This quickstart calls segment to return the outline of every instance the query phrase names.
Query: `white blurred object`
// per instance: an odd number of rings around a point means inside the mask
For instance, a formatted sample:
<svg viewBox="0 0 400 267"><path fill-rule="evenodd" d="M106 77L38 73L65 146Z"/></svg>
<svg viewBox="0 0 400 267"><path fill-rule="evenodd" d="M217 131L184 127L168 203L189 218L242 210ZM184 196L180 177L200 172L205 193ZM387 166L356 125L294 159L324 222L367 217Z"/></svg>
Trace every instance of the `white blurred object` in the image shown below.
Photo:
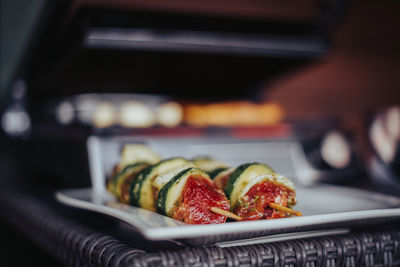
<svg viewBox="0 0 400 267"><path fill-rule="evenodd" d="M358 162L355 148L345 134L338 130L332 130L324 134L323 138L314 141L312 146L306 143L295 145L292 150L292 156L298 179L303 185L310 185L315 183L328 182L336 182L345 181L351 179L356 179L361 172L362 174L362 167Z"/></svg>
<svg viewBox="0 0 400 267"><path fill-rule="evenodd" d="M372 144L379 157L380 157L385 164L390 164L394 159L396 154L396 150L400 139L400 108L396 106L389 109L385 112L377 116L374 120L371 126L369 134Z"/></svg>
<svg viewBox="0 0 400 267"><path fill-rule="evenodd" d="M393 143L388 137L387 133L385 129L383 121L381 117L378 117L373 123L370 132L370 138L374 148L381 159L387 164L389 163L394 156L395 150Z"/></svg>
<svg viewBox="0 0 400 267"><path fill-rule="evenodd" d="M297 176L297 180L303 185L309 186L321 180L321 172L315 169L308 161L303 148L299 142L298 144L294 144L290 151L293 162L294 168Z"/></svg>
<svg viewBox="0 0 400 267"><path fill-rule="evenodd" d="M375 153L371 159L369 167L373 178L379 183L392 185L393 186L400 186L400 176L400 106L394 106L387 109L376 116L372 122L369 131L369 138Z"/></svg>
<svg viewBox="0 0 400 267"><path fill-rule="evenodd" d="M117 115L116 112L114 105L108 102L103 101L103 102L98 103L94 112L93 119L93 123L95 127L102 128L113 126L115 124Z"/></svg>
<svg viewBox="0 0 400 267"><path fill-rule="evenodd" d="M168 102L159 106L156 111L158 122L160 125L168 127L173 127L178 125L182 122L183 116L183 110L181 106L178 103L174 102Z"/></svg>
<svg viewBox="0 0 400 267"><path fill-rule="evenodd" d="M76 98L75 105L77 112L77 116L79 121L85 124L91 125L93 121L94 112L97 105L99 101L99 97L95 94L86 94L84 95L80 95Z"/></svg>
<svg viewBox="0 0 400 267"><path fill-rule="evenodd" d="M156 120L155 116L150 108L144 104L140 102L136 101L128 101L121 106L120 111L120 124L125 127L132 127L144 128L153 126L155 124Z"/></svg>
<svg viewBox="0 0 400 267"><path fill-rule="evenodd" d="M76 120L80 123L98 128L106 128L119 125L128 128L144 128L151 127L157 123L167 127L173 127L179 125L183 119L183 111L181 106L177 102L169 101L169 97L158 95L132 94L94 94L81 94L66 98L57 104L54 111L55 118L61 124L67 125Z"/></svg>
<svg viewBox="0 0 400 267"><path fill-rule="evenodd" d="M390 139L394 142L398 142L400 138L400 108L399 106L395 106L391 108L386 112L386 125L389 139Z"/></svg>
<svg viewBox="0 0 400 267"><path fill-rule="evenodd" d="M348 166L351 160L351 152L350 145L346 139L343 134L338 131L330 131L325 137L322 142L321 147L321 154L323 159L330 165L335 168L340 169Z"/></svg>
<svg viewBox="0 0 400 267"><path fill-rule="evenodd" d="M57 106L56 113L56 118L59 123L66 125L71 124L74 119L75 116L74 111L74 107L70 101L63 101Z"/></svg>
<svg viewBox="0 0 400 267"><path fill-rule="evenodd" d="M25 99L27 90L26 87L26 83L22 80L18 80L13 84L12 93L12 100L11 104L5 111L2 115L1 120L1 124L2 128L8 135L13 137L22 136L29 134L31 127L31 122L30 117L25 108Z"/></svg>
<svg viewBox="0 0 400 267"><path fill-rule="evenodd" d="M30 118L28 114L28 113L21 109L13 109L11 108L4 113L1 120L3 129L8 135L13 136L18 136L23 135L29 132L31 127Z"/></svg>

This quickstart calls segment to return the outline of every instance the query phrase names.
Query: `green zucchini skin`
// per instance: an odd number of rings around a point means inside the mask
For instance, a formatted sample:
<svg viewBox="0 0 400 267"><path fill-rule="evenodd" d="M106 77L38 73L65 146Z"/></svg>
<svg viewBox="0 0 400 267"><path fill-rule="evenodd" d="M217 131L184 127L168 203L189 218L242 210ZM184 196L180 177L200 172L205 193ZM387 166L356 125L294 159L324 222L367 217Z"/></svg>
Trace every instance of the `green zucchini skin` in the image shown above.
<svg viewBox="0 0 400 267"><path fill-rule="evenodd" d="M118 179L116 187L116 194L120 201L124 203L129 203L130 201L130 188L132 183L133 183L140 171L149 166L149 163L139 163L135 164L132 164L130 168L128 168L125 172L120 175L122 176Z"/></svg>
<svg viewBox="0 0 400 267"><path fill-rule="evenodd" d="M229 200L230 198L230 196L234 188L235 184L238 178L243 172L245 170L250 166L254 164L259 164L257 163L245 163L247 164L243 164L237 167L234 172L230 175L227 185L224 190L225 193L228 198Z"/></svg>
<svg viewBox="0 0 400 267"><path fill-rule="evenodd" d="M120 172L116 173L112 176L111 181L110 180L111 186L110 191L114 194L116 194L117 190L117 186L118 182L122 177L123 179L124 174L130 170L131 168L135 168L140 165L145 164L145 162L137 162L137 163L126 165Z"/></svg>
<svg viewBox="0 0 400 267"><path fill-rule="evenodd" d="M175 183L178 183L181 178L187 173L193 169L194 168L189 168L182 171L176 175L166 184L161 189L158 194L158 197L156 202L157 212L163 215L167 215L166 204L167 198L169 191Z"/></svg>
<svg viewBox="0 0 400 267"><path fill-rule="evenodd" d="M156 165L152 165L145 168L140 172L135 180L131 185L130 194L130 204L136 206L140 207L140 194L142 185L145 179L152 170L157 164Z"/></svg>
<svg viewBox="0 0 400 267"><path fill-rule="evenodd" d="M141 202L143 194L143 186L148 179L151 179L151 175L153 171L157 171L155 170L162 165L176 160L180 160L188 162L186 159L178 157L174 158L172 158L166 159L154 165L152 165L142 170L138 175L134 182L132 183L130 191L130 200L131 200L130 204L131 204L138 207L143 207L144 204L142 203Z"/></svg>
<svg viewBox="0 0 400 267"><path fill-rule="evenodd" d="M233 202L232 195L236 186L239 186L239 180L241 180L242 176L249 167L255 166L259 166L266 169L265 170L266 174L270 173L274 173L274 171L267 165L255 162L251 163L246 163L241 165L237 167L233 173L230 176L224 191L232 206L232 209L236 203L232 203Z"/></svg>
<svg viewBox="0 0 400 267"><path fill-rule="evenodd" d="M207 156L198 156L200 157L196 157L191 160L198 168L208 173L210 176L212 178L218 174L220 172L228 168L228 165L223 162L216 160L211 157Z"/></svg>
<svg viewBox="0 0 400 267"><path fill-rule="evenodd" d="M214 179L217 175L223 171L227 170L229 168L227 167L220 167L222 168L218 168L210 172L208 172L209 175L211 179Z"/></svg>

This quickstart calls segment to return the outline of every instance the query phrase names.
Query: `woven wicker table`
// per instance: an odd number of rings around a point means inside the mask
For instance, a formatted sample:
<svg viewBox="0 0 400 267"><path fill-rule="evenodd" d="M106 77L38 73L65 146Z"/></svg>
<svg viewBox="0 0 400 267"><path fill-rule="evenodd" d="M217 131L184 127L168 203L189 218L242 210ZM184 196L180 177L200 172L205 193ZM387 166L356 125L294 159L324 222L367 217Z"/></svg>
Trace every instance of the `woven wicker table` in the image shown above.
<svg viewBox="0 0 400 267"><path fill-rule="evenodd" d="M43 191L34 195L22 189L1 189L0 204L1 214L8 214L2 218L13 225L34 241L38 245L46 250L67 266L245 266L400 266L400 226L395 224L383 225L371 229L358 229L348 234L251 245L228 247L223 248L216 246L196 248L183 247L171 242L152 243L133 233L121 223L106 216L76 209L66 207L56 202L49 191Z"/></svg>

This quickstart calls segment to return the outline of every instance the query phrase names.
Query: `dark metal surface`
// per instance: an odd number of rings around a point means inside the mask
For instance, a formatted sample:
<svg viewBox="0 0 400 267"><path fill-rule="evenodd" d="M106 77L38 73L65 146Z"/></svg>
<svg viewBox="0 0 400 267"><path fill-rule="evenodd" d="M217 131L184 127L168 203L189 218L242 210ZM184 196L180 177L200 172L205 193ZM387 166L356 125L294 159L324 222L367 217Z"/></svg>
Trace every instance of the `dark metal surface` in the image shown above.
<svg viewBox="0 0 400 267"><path fill-rule="evenodd" d="M327 45L323 39L315 37L301 38L280 37L275 37L259 35L252 35L246 36L235 34L208 32L182 31L166 31L143 29L116 29L99 28L90 30L85 39L85 43L88 48L122 49L152 51L172 51L196 53L229 54L248 55L264 57L267 56L278 57L283 55L296 57L316 56L321 55L327 52Z"/></svg>

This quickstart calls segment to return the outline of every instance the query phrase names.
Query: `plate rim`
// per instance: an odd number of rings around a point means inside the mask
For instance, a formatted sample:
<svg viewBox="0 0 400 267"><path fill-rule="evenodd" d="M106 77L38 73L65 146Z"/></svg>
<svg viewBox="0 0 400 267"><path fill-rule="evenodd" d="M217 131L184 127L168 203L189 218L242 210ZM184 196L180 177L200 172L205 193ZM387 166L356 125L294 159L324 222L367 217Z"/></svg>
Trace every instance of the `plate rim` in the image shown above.
<svg viewBox="0 0 400 267"><path fill-rule="evenodd" d="M282 230L286 229L332 223L350 222L356 220L367 220L373 218L395 218L400 217L400 207L342 212L316 215L269 220L234 222L230 222L222 224L196 225L183 224L175 226L165 226L156 227L143 224L131 220L126 212L107 206L69 196L67 192L85 192L104 194L106 192L97 192L92 188L88 187L86 188L64 189L55 191L55 196L58 201L66 205L96 212L114 217L129 224L145 237L150 240L160 241L161 240L200 238L210 236L210 232L220 235L239 233L249 233L257 231ZM394 196L378 193L379 198L387 196L400 201L400 199ZM351 191L353 188L345 188ZM354 189L360 192L364 190Z"/></svg>

